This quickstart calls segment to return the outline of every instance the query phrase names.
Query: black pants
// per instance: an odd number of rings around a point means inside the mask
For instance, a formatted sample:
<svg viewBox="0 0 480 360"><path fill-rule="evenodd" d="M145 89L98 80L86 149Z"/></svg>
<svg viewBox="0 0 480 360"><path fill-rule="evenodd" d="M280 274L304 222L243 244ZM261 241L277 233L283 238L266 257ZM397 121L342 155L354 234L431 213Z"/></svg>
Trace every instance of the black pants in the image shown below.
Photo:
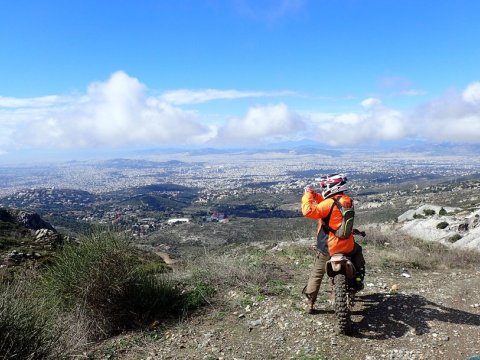
<svg viewBox="0 0 480 360"><path fill-rule="evenodd" d="M348 255L351 259L353 263L358 274L360 274L360 275L362 279L362 282L365 275L365 260L363 255L362 248L358 243L355 243L355 245L354 250L350 253Z"/></svg>

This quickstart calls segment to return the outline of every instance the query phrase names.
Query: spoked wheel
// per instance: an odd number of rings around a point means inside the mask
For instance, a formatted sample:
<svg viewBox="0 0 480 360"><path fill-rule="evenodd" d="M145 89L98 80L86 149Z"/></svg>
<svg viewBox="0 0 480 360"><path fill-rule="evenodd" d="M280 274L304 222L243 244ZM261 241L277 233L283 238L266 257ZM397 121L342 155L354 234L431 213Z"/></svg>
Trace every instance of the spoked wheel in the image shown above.
<svg viewBox="0 0 480 360"><path fill-rule="evenodd" d="M335 314L337 322L337 327L336 332L339 334L348 334L350 330L350 312L348 300L348 292L346 276L340 273L335 275L334 279L335 287L335 302L334 306Z"/></svg>

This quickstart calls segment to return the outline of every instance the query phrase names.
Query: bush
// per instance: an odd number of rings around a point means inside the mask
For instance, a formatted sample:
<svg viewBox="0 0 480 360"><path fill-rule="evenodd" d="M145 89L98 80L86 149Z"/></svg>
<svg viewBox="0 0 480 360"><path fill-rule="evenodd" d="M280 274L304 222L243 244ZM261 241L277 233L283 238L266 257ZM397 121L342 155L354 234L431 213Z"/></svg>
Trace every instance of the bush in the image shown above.
<svg viewBox="0 0 480 360"><path fill-rule="evenodd" d="M448 238L449 242L453 243L461 239L462 237L461 235L457 234L456 234L452 236L449 239Z"/></svg>
<svg viewBox="0 0 480 360"><path fill-rule="evenodd" d="M54 309L47 299L32 293L32 284L28 282L20 282L0 288L0 359L43 359L57 355L61 348L59 344L60 340L60 331L56 323L57 316Z"/></svg>
<svg viewBox="0 0 480 360"><path fill-rule="evenodd" d="M439 215L442 216L443 216L447 215L447 211L442 207L439 211Z"/></svg>
<svg viewBox="0 0 480 360"><path fill-rule="evenodd" d="M424 209L423 212L425 215L426 216L430 216L435 215L436 211L435 213L435 210L429 209Z"/></svg>
<svg viewBox="0 0 480 360"><path fill-rule="evenodd" d="M92 338L101 338L115 333L122 330L138 326L157 317L165 316L178 306L179 292L162 274L154 274L151 268L147 271L142 270L142 264L138 256L137 251L127 240L116 237L113 233L97 233L81 238L79 244L67 244L59 254L54 264L46 271L43 282L46 289L57 296L65 310L80 309L79 313L86 318L90 325Z"/></svg>
<svg viewBox="0 0 480 360"><path fill-rule="evenodd" d="M190 291L186 293L186 294L182 302L184 311L194 310L200 307L210 303L210 299L215 295L216 289L211 285L205 282L199 281L192 284Z"/></svg>
<svg viewBox="0 0 480 360"><path fill-rule="evenodd" d="M449 224L447 222L443 221L443 222L438 223L436 227L438 229L443 229L447 228Z"/></svg>

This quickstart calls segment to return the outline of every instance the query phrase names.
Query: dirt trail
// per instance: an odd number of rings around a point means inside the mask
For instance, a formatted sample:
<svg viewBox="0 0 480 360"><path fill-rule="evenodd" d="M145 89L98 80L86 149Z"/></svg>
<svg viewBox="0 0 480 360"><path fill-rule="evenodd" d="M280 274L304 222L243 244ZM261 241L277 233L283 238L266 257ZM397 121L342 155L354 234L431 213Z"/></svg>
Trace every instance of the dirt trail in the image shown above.
<svg viewBox="0 0 480 360"><path fill-rule="evenodd" d="M288 295L267 296L261 299L252 298L252 302L241 301L228 312L222 307L213 306L165 331L160 340L131 350L126 357L132 359L363 359L467 359L474 355L480 355L480 271L468 272L450 270L434 271L412 271L409 278L386 270L372 270L367 274L366 287L359 295L353 314L354 332L351 336L334 336L334 314L327 300L328 283L322 283L322 294L318 306L319 311L313 315L306 314L303 308L305 304L300 292L307 273L303 270L295 273L289 282L291 291ZM231 302L243 298L244 294L231 291L224 297ZM391 292L392 286L399 291Z"/></svg>

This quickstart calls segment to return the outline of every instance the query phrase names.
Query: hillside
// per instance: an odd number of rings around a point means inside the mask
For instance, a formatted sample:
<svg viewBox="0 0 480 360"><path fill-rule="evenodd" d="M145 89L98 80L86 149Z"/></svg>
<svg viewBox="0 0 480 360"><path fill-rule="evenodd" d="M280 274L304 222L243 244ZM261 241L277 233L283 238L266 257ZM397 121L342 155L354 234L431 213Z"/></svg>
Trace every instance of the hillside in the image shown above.
<svg viewBox="0 0 480 360"><path fill-rule="evenodd" d="M192 271L197 273L204 282L215 289L215 296L206 291L208 302L203 309L189 315L181 321L161 324L145 333L126 334L101 344L90 355L102 359L106 354L121 359L361 359L464 359L480 353L480 341L477 335L480 328L480 272L475 264L480 260L480 253L466 252L388 232L372 226L363 246L367 262L366 288L360 293L353 312L354 330L352 336L337 336L334 332L334 315L329 300L329 287L327 279L323 281L317 314L310 315L305 312L306 304L300 292L306 281L313 256L307 249L309 241L275 243L271 242L258 242L252 245L234 245L216 251L212 250L197 257L180 257L174 267L174 276L181 278Z"/></svg>
<svg viewBox="0 0 480 360"><path fill-rule="evenodd" d="M480 210L477 204L465 210L461 208L445 208L436 205L426 204L416 209L410 210L399 216L398 221L401 223L395 228L411 236L419 238L428 241L435 241L451 247L469 249L480 251Z"/></svg>
<svg viewBox="0 0 480 360"><path fill-rule="evenodd" d="M314 255L308 250L316 223L299 216L297 194L227 195L215 203L215 210L238 211L225 222L192 221L186 224L156 226L142 237L132 237L126 232L131 247L125 250L145 274L167 276L175 290L177 305L171 315L139 319L122 327L123 334L113 330L108 336L90 338L72 348L70 355L99 359L293 359L301 360L330 359L392 360L411 359L465 359L480 354L480 343L477 336L480 328L480 286L478 265L480 257L477 247L479 224L478 190L480 183L476 181L459 184L449 183L422 189L374 191L356 196L357 226L368 233L362 244L367 262L366 288L359 294L353 315L354 331L350 336L334 335L334 313L329 301L329 282L324 278L316 314L308 315L305 311L306 304L302 294ZM4 262L1 271L17 269L19 264L36 264L30 260L37 257L48 263L57 243L39 241L46 232L51 240L61 238L50 225L32 212L5 209L0 212L0 253ZM129 189L104 198L99 204L138 200L143 204L156 200L177 201L182 206L192 200L194 192L171 186L164 188L150 187ZM133 204L124 207L125 215L143 217L150 212L137 213ZM119 215L113 207L102 218ZM79 322L69 325L73 329L86 325ZM166 266L159 256L170 266L170 272L165 273ZM259 209L272 216L260 216ZM103 253L95 250L93 255L102 257ZM290 214L285 219L280 210ZM200 213L201 207L190 210ZM92 204L92 211L100 211Z"/></svg>

